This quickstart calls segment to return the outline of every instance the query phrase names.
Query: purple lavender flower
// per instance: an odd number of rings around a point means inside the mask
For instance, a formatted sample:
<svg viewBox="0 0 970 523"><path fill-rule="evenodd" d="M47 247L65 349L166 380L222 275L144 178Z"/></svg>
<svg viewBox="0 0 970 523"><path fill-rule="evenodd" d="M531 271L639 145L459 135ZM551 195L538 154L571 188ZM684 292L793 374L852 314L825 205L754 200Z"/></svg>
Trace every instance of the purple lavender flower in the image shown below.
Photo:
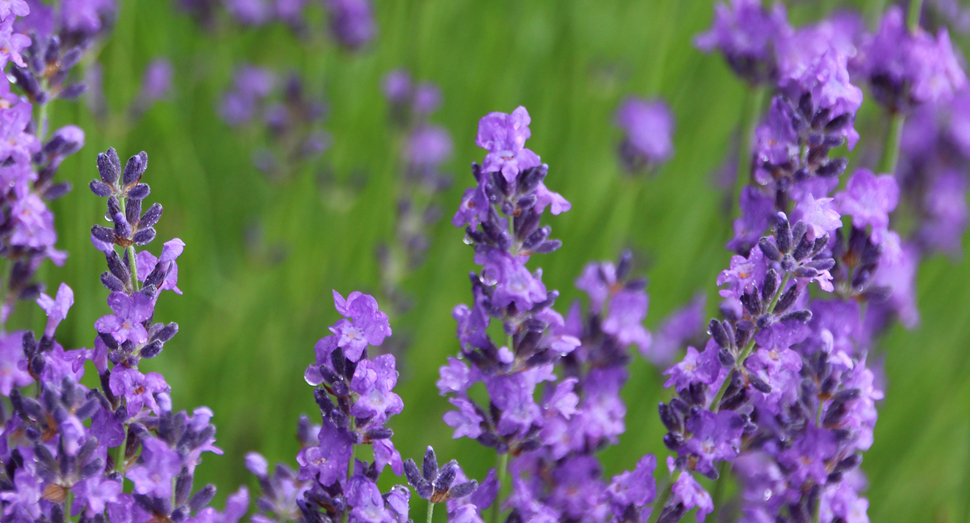
<svg viewBox="0 0 970 523"><path fill-rule="evenodd" d="M346 356L352 361L356 361L360 358L363 351L368 345L379 346L387 336L391 336L391 331L386 314L378 310L377 301L371 296L355 291L348 295L346 301L337 291L333 291L335 307L344 316L350 320L344 319L340 320L330 329L337 337L337 345L344 349Z"/></svg>
<svg viewBox="0 0 970 523"><path fill-rule="evenodd" d="M384 95L388 102L394 105L402 105L408 102L412 95L412 82L410 73L404 69L397 69L391 71L385 75L382 81L382 90Z"/></svg>
<svg viewBox="0 0 970 523"><path fill-rule="evenodd" d="M142 463L129 470L126 477L134 483L136 493L164 498L169 498L172 494L173 480L181 469L181 461L177 453L170 448L164 441L153 437L145 437L142 442Z"/></svg>
<svg viewBox="0 0 970 523"><path fill-rule="evenodd" d="M646 455L639 460L633 471L626 471L612 478L611 482L606 492L614 515L618 518L623 518L629 506L642 507L652 502L656 494L656 485L653 474L657 464L656 459L653 455Z"/></svg>
<svg viewBox="0 0 970 523"><path fill-rule="evenodd" d="M423 125L413 130L409 137L404 154L407 161L417 167L434 168L448 160L452 154L453 144L450 133L442 127L433 125Z"/></svg>
<svg viewBox="0 0 970 523"><path fill-rule="evenodd" d="M695 38L695 46L708 53L718 49L737 74L752 84L767 82L775 79L777 66L775 56L776 39L790 31L785 10L782 4L778 3L770 12L764 9L760 0L731 0L730 6L723 4L718 4L715 9L715 16L711 29Z"/></svg>
<svg viewBox="0 0 970 523"><path fill-rule="evenodd" d="M371 5L369 0L327 0L326 6L330 13L330 29L333 36L339 43L351 50L359 49L371 41L376 35L377 29L373 17Z"/></svg>
<svg viewBox="0 0 970 523"><path fill-rule="evenodd" d="M267 69L247 65L238 68L234 75L233 89L224 96L220 109L220 114L227 123L232 126L244 125L250 122L255 115L257 104L268 96L277 82L276 76Z"/></svg>
<svg viewBox="0 0 970 523"><path fill-rule="evenodd" d="M887 10L876 33L862 51L863 55L859 63L860 73L867 77L872 85L874 97L893 113L907 111L911 106L948 100L968 83L966 77L956 58L946 29L940 29L936 39L921 29L911 34L906 27L903 12L899 7L893 6Z"/></svg>
<svg viewBox="0 0 970 523"><path fill-rule="evenodd" d="M863 229L868 226L872 226L872 239L875 244L880 243L884 234L888 230L889 220L889 213L895 209L899 198L899 188L891 175L876 176L870 171L861 168L849 180L844 191L836 196L839 206L839 211L843 214L852 215L854 227Z"/></svg>
<svg viewBox="0 0 970 523"><path fill-rule="evenodd" d="M272 15L271 6L264 0L226 0L225 5L230 14L241 24L255 26L261 25L267 22Z"/></svg>
<svg viewBox="0 0 970 523"><path fill-rule="evenodd" d="M493 304L498 307L505 307L514 303L517 309L525 311L531 309L533 305L546 299L547 295L545 287L541 281L541 271L534 275L515 257L507 253L496 249L490 251L487 255L482 273L484 281L489 284L495 285L495 289L492 299Z"/></svg>
<svg viewBox="0 0 970 523"><path fill-rule="evenodd" d="M603 320L601 327L605 333L615 337L623 345L635 344L641 352L647 352L652 342L652 338L649 332L643 327L642 322L646 318L649 300L645 293L625 290L616 294L610 302L610 308L607 316Z"/></svg>
<svg viewBox="0 0 970 523"><path fill-rule="evenodd" d="M678 480L674 482L672 489L674 502L681 507L680 510L687 511L697 507L696 517L697 521L701 523L705 520L706 515L711 513L714 507L713 502L710 496L696 480L689 474L682 474Z"/></svg>
<svg viewBox="0 0 970 523"><path fill-rule="evenodd" d="M15 32L13 27L14 17L8 17L0 20L0 68L5 68L9 60L18 66L22 67L26 66L21 53L31 45L31 39L25 35Z"/></svg>
<svg viewBox="0 0 970 523"><path fill-rule="evenodd" d="M697 462L693 469L702 474L712 477L717 477L714 461L732 461L737 454L744 422L738 414L730 411L714 413L705 410L701 410L686 419L686 428L694 436L684 444L683 452L696 458Z"/></svg>
<svg viewBox="0 0 970 523"><path fill-rule="evenodd" d="M387 354L376 357L372 360L360 360L349 387L360 395L350 411L352 415L364 418L372 418L376 424L385 420L391 415L400 414L404 405L400 397L392 391L397 382L397 372L395 366L395 359L393 355Z"/></svg>
<svg viewBox="0 0 970 523"><path fill-rule="evenodd" d="M15 16L24 17L30 12L30 8L25 0L5 0L0 3L0 19L6 19L12 12Z"/></svg>
<svg viewBox="0 0 970 523"><path fill-rule="evenodd" d="M648 101L635 98L627 98L617 110L615 117L616 125L625 132L625 138L620 147L620 155L625 167L632 172L647 167L653 167L666 162L673 154L672 136L674 128L673 114L665 102L660 100Z"/></svg>
<svg viewBox="0 0 970 523"><path fill-rule="evenodd" d="M488 151L482 166L484 173L501 172L507 182L512 183L518 174L524 170L539 166L541 160L534 152L524 147L525 141L532 135L529 127L531 119L527 110L520 106L510 114L495 112L490 113L480 120L475 144Z"/></svg>
<svg viewBox="0 0 970 523"><path fill-rule="evenodd" d="M33 383L33 379L23 363L26 363L22 343L23 333L14 332L0 338L0 394L8 398L13 390Z"/></svg>
<svg viewBox="0 0 970 523"><path fill-rule="evenodd" d="M157 58L148 64L143 75L142 86L139 96L144 102L149 104L162 99L169 95L172 85L173 70L171 62L165 58Z"/></svg>
<svg viewBox="0 0 970 523"><path fill-rule="evenodd" d="M299 478L304 481L313 479L326 486L332 485L339 480L346 480L348 463L351 455L352 441L348 431L335 427L329 420L324 419L318 438L319 445L305 448L297 455L297 460L300 465Z"/></svg>
<svg viewBox="0 0 970 523"><path fill-rule="evenodd" d="M152 317L153 309L151 299L140 293L129 296L120 292L115 292L108 296L108 305L115 314L103 316L96 322L95 327L100 333L112 335L115 340L120 343L130 340L136 343L145 343L149 335L142 323Z"/></svg>
<svg viewBox="0 0 970 523"><path fill-rule="evenodd" d="M37 300L38 305L44 310L48 317L48 321L45 330L45 336L52 337L57 327L65 318L70 308L74 303L74 294L72 289L64 283L61 283L54 299L45 293L41 293Z"/></svg>

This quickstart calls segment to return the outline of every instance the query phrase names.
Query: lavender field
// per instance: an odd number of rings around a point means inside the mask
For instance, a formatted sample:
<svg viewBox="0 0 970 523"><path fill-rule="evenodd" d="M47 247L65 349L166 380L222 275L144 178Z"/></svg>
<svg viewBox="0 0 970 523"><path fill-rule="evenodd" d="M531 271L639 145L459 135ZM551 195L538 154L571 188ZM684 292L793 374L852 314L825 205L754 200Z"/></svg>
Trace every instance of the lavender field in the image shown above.
<svg viewBox="0 0 970 523"><path fill-rule="evenodd" d="M970 8L955 0L724 0L0 0L0 133L0 210L0 522L499 522L970 522L970 266L965 255L970 181Z"/></svg>

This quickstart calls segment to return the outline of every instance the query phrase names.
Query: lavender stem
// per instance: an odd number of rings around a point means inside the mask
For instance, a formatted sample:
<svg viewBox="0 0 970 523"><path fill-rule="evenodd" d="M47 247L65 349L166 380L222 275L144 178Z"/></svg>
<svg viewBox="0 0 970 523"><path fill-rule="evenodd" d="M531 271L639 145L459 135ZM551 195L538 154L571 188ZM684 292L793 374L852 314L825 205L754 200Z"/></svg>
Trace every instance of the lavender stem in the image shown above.
<svg viewBox="0 0 970 523"><path fill-rule="evenodd" d="M505 482L507 474L508 453L502 453L498 455L498 486L496 498L492 507L491 518L490 517L491 523L498 523L501 510L500 505L502 487Z"/></svg>

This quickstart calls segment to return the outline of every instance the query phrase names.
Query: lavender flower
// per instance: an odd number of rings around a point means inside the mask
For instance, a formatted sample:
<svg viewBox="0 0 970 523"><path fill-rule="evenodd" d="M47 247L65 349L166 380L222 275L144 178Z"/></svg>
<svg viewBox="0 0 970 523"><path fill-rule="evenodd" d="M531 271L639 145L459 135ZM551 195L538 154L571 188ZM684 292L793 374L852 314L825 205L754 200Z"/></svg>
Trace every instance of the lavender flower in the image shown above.
<svg viewBox="0 0 970 523"><path fill-rule="evenodd" d="M763 8L760 0L732 0L730 5L720 4L716 5L715 17L712 27L707 32L697 36L695 40L697 47L707 52L718 49L735 72L750 83L755 84L773 81L777 75L777 65L775 55L776 39L790 30L783 5L779 3L770 11Z"/></svg>
<svg viewBox="0 0 970 523"><path fill-rule="evenodd" d="M268 69L243 64L235 73L233 86L223 97L219 111L225 122L233 127L244 127L256 124L266 136L269 146L257 148L252 160L255 166L274 179L285 179L304 164L314 162L329 146L331 137L320 127L328 112L325 104L306 95L301 81L295 73L291 74L282 85L282 92L276 89L279 82L276 75Z"/></svg>
<svg viewBox="0 0 970 523"><path fill-rule="evenodd" d="M349 49L354 50L360 49L376 37L377 29L373 17L371 5L369 0L327 0L326 6L330 13L330 30L332 35L340 44Z"/></svg>
<svg viewBox="0 0 970 523"><path fill-rule="evenodd" d="M672 136L674 125L673 115L666 103L658 100L649 102L635 98L629 98L622 103L615 115L616 125L626 133L619 150L621 160L628 171L636 171L647 168L653 168L666 162L673 154Z"/></svg>
<svg viewBox="0 0 970 523"><path fill-rule="evenodd" d="M407 70L399 69L390 72L383 78L383 91L389 107L389 118L392 125L399 133L397 139L401 146L400 183L397 198L397 218L394 238L377 246L377 254L382 270L382 286L393 307L393 313L403 313L410 307L410 299L402 288L403 280L423 263L425 255L430 246L430 231L440 219L443 213L439 200L441 194L451 186L452 175L444 171L443 166L451 157L454 146L448 129L427 121L441 103L442 96L438 87L429 81L414 85ZM403 348L402 344L394 348L398 351Z"/></svg>
<svg viewBox="0 0 970 523"><path fill-rule="evenodd" d="M940 29L935 38L921 29L913 33L907 30L902 10L894 6L887 10L876 33L862 50L862 58L858 60L858 73L868 79L872 87L874 97L892 113L908 112L911 107L924 103L934 103L948 100L968 83L966 77L956 58L946 29Z"/></svg>

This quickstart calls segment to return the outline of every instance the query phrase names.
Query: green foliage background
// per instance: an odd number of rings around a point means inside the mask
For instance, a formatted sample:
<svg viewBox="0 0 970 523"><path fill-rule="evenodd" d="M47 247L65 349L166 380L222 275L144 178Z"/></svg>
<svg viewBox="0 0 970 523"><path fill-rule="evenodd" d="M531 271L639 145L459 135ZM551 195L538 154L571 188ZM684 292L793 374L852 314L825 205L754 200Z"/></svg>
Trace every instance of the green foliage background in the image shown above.
<svg viewBox="0 0 970 523"><path fill-rule="evenodd" d="M132 129L119 118L101 127L82 104L55 103L53 124L79 123L87 133L87 146L61 168L60 178L74 181L76 190L55 204L61 246L72 255L64 269L44 269L49 286L65 280L76 290L76 304L58 335L65 346L92 346L94 320L106 312L106 291L97 280L104 263L88 241L90 226L103 216L103 202L84 189L95 175L95 154L112 145L125 157L146 149L153 200L166 206L158 238L180 237L188 244L180 263L181 297L168 294L160 300L156 319L180 323L181 332L158 359L145 362L142 370L162 371L172 386L176 408L212 407L224 456L206 456L197 480L218 482L223 496L251 479L243 468L243 454L257 449L273 461L293 462L295 422L300 413L316 414L310 387L301 378L315 343L336 319L330 289L376 291L379 278L374 246L393 234L396 182L396 152L378 82L389 69L403 66L444 89L444 106L433 118L454 133L456 182L443 201L449 215L471 179L467 164L484 156L472 143L478 119L488 111L528 107L533 119L530 146L552 167L546 183L573 203L572 212L546 220L565 245L558 253L536 258L548 287L562 290L561 310L578 295L571 283L587 261L614 258L624 246L641 253L641 271L651 278L649 328L700 290L707 293L714 314L715 276L727 263L727 199L713 181L735 145L744 89L718 56L707 56L692 47L691 37L708 26L713 2L698 0L375 0L380 35L372 49L357 56L338 51L320 33L303 43L279 26L243 31L224 25L205 32L163 0L123 0L115 34L101 52L108 103L119 114L136 94L144 65L156 55L169 56L176 68L174 100L157 105ZM872 450L865 455L873 521L967 522L970 487L970 364L965 344L970 332L970 263L938 258L923 263L918 279L922 326L912 331L895 328L880 345L888 383ZM448 405L434 387L438 366L457 350L450 308L469 299L467 273L474 268L462 234L445 219L435 229L427 263L404 282L416 306L391 326L412 341L398 390L407 407L393 422L396 444L405 457L418 457L430 443L442 459L458 457L472 476L482 477L495 456L466 439L454 441L440 417ZM250 164L253 140L230 131L214 111L236 63L243 61L299 70L330 103L334 148L325 155L339 184L319 184L316 170L306 169L284 183L271 183ZM677 113L676 156L653 178L624 177L613 153L619 137L611 122L615 106L627 94L665 97ZM655 404L666 397L656 370L638 359L627 387L628 428L619 445L603 454L609 475L631 467L644 452L666 456ZM863 135L853 166L878 156L887 124L884 116L868 100L858 126ZM801 2L791 7L793 21L813 21L836 5L831 2ZM871 15L879 6L861 3L856 6ZM39 313L25 313L38 326Z"/></svg>

